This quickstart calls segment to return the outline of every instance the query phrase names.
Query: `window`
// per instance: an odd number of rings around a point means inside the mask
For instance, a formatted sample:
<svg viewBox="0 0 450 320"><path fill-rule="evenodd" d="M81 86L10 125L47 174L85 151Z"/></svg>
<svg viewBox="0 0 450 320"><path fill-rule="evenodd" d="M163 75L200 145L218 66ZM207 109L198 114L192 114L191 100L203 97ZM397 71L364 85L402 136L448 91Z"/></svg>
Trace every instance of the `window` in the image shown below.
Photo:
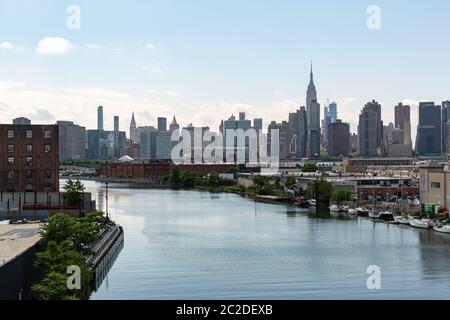
<svg viewBox="0 0 450 320"><path fill-rule="evenodd" d="M438 189L440 188L440 182L431 182L431 188Z"/></svg>
<svg viewBox="0 0 450 320"><path fill-rule="evenodd" d="M26 133L26 138L28 139L32 139L32 131L31 130L27 130Z"/></svg>
<svg viewBox="0 0 450 320"><path fill-rule="evenodd" d="M32 149L32 145L31 144L27 144L26 147L26 151L27 153L31 153L33 148Z"/></svg>
<svg viewBox="0 0 450 320"><path fill-rule="evenodd" d="M15 179L16 176L15 171L9 171L8 174L8 179L11 179L9 180Z"/></svg>
<svg viewBox="0 0 450 320"><path fill-rule="evenodd" d="M8 153L14 153L14 151L15 149L13 144L8 144Z"/></svg>
<svg viewBox="0 0 450 320"><path fill-rule="evenodd" d="M26 157L26 165L31 166L33 164L33 160L32 157Z"/></svg>
<svg viewBox="0 0 450 320"><path fill-rule="evenodd" d="M46 130L44 133L44 138L46 139L50 139L51 137L51 131L50 130Z"/></svg>
<svg viewBox="0 0 450 320"><path fill-rule="evenodd" d="M7 135L8 139L13 139L14 137L14 131L12 130L8 130Z"/></svg>
<svg viewBox="0 0 450 320"><path fill-rule="evenodd" d="M50 153L51 151L51 145L47 144L45 144L44 149L45 154L46 153Z"/></svg>
<svg viewBox="0 0 450 320"><path fill-rule="evenodd" d="M33 173L32 175L32 171L28 170L26 172L26 178L30 179L31 177L32 179Z"/></svg>
<svg viewBox="0 0 450 320"><path fill-rule="evenodd" d="M47 169L46 171L45 169L45 177L47 178L51 178L51 170Z"/></svg>
<svg viewBox="0 0 450 320"><path fill-rule="evenodd" d="M9 165L13 165L14 163L14 157L8 157L8 163Z"/></svg>

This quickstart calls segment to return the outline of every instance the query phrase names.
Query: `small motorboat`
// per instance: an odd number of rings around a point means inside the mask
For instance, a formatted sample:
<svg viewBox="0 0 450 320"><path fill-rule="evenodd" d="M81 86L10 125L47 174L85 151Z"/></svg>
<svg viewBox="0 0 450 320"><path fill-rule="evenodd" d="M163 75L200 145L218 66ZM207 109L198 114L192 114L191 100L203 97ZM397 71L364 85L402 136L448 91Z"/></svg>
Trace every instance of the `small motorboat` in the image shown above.
<svg viewBox="0 0 450 320"><path fill-rule="evenodd" d="M350 209L350 207L346 205L342 206L340 208L341 213L342 212L348 212Z"/></svg>
<svg viewBox="0 0 450 320"><path fill-rule="evenodd" d="M395 220L398 224L409 225L410 225L410 219L408 217L402 216L395 216L394 218L394 222Z"/></svg>
<svg viewBox="0 0 450 320"><path fill-rule="evenodd" d="M309 206L314 207L318 206L317 205L317 201L315 199L312 199L308 200L308 202Z"/></svg>
<svg viewBox="0 0 450 320"><path fill-rule="evenodd" d="M358 211L355 209L349 209L348 212L350 215L355 215L353 216L358 215Z"/></svg>
<svg viewBox="0 0 450 320"><path fill-rule="evenodd" d="M334 204L335 205L331 205L329 208L330 211L333 212L340 212L340 210L339 206Z"/></svg>
<svg viewBox="0 0 450 320"><path fill-rule="evenodd" d="M358 215L362 216L366 216L368 215L370 210L362 207L359 207L356 209L358 213Z"/></svg>
<svg viewBox="0 0 450 320"><path fill-rule="evenodd" d="M450 225L446 224L448 225L438 226L434 226L433 229L438 232L443 233L450 234Z"/></svg>
<svg viewBox="0 0 450 320"><path fill-rule="evenodd" d="M429 229L433 227L433 223L432 220L428 219L412 219L411 221L410 219L410 224L412 227L425 229Z"/></svg>
<svg viewBox="0 0 450 320"><path fill-rule="evenodd" d="M387 221L392 221L393 219L393 213L389 211L382 211L384 212L380 212L380 218Z"/></svg>
<svg viewBox="0 0 450 320"><path fill-rule="evenodd" d="M379 219L381 217L381 213L379 213L379 212L375 210L371 210L370 212L369 210L369 218L375 219Z"/></svg>

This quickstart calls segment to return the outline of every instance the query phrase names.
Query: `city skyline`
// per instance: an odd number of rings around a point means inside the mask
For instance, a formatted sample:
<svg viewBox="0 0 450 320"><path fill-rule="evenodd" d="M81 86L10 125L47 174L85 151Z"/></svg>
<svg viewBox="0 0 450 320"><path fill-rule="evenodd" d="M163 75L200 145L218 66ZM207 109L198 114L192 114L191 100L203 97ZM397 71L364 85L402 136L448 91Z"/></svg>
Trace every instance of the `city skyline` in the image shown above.
<svg viewBox="0 0 450 320"><path fill-rule="evenodd" d="M191 6L156 3L131 6L120 2L113 6L101 1L94 3L82 1L78 3L81 10L81 26L78 31L66 28L67 4L50 1L28 4L33 9L26 13L20 10L20 1L0 1L0 65L2 72L0 79L0 122L5 122L19 114L32 118L35 122L48 123L72 119L89 128L95 128L95 117L91 117L98 105L104 105L112 115L120 115L122 128L130 123L132 111L151 125L159 115L176 115L181 124L192 122L198 126L217 126L216 122L242 110L251 118L259 117L280 122L305 103L309 61L313 60L319 102L323 108L327 99L337 102L342 120L350 123L352 132L356 132L357 120L353 113L375 98L382 106L382 118L385 123L394 122L394 107L400 102L411 106L411 134L414 141L416 136L419 101L433 101L438 104L446 99L444 75L450 70L445 57L447 27L438 22L444 20L449 4L436 1L420 3L379 1L383 22L380 30L369 30L366 25L368 2L355 5L327 2L327 10L322 10L323 5L287 2L282 8L271 2L256 7L250 3L240 5L238 13L232 5L217 3L201 3ZM439 48L430 60L425 53L428 47L439 44ZM169 25L172 19L187 27L182 31ZM122 11L135 18L121 22ZM105 117L105 127L112 127L113 117ZM317 28L307 28L316 23L316 16L322 17ZM12 27L16 30L14 36L4 31ZM108 6L108 16L102 12L103 6ZM141 28L145 20L149 28ZM216 19L219 11L221 19Z"/></svg>

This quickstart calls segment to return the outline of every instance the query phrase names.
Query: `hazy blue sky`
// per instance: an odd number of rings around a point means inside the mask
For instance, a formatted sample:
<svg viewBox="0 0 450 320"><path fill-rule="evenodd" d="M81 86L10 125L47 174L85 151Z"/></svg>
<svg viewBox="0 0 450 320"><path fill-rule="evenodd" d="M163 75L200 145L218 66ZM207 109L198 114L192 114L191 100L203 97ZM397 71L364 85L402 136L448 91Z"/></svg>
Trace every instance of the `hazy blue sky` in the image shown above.
<svg viewBox="0 0 450 320"><path fill-rule="evenodd" d="M321 104L328 99L337 101L340 118L350 123L355 131L360 108L369 100L375 99L382 103L384 121L393 121L393 108L398 101L407 101L413 105L413 134L417 119L417 101L432 100L439 102L450 98L448 76L450 72L450 1L429 1L255 1L201 1L102 1L98 0L76 1L0 0L0 122L10 122L12 117L26 115L36 122L52 122L58 119L73 120L90 128L96 126L95 108L101 103L105 108L105 125L111 127L113 114L121 115L121 129L127 129L132 111L136 111L137 125L155 125L157 115L171 117L175 114L182 124L209 125L216 131L221 119L241 110L246 111L249 117L264 117L265 125L271 120L287 120L289 112L304 104L311 60L314 64L315 80ZM373 4L381 8L381 30L369 30L366 25L368 6ZM78 5L81 10L81 29L67 29L68 5Z"/></svg>

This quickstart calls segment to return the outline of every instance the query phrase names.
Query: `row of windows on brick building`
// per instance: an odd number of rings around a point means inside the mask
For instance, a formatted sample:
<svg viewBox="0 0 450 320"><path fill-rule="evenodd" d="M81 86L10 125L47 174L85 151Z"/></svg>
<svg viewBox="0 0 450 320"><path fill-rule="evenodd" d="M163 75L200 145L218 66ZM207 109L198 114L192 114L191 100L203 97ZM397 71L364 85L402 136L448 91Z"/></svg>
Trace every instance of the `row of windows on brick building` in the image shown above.
<svg viewBox="0 0 450 320"><path fill-rule="evenodd" d="M12 139L15 137L15 133L14 130L9 130L8 129L7 134L8 139ZM52 132L49 130L45 130L44 133L44 138L46 139L50 139L52 135ZM32 139L33 137L33 133L31 130L27 130L26 133L26 138L28 139Z"/></svg>
<svg viewBox="0 0 450 320"><path fill-rule="evenodd" d="M7 149L9 154L10 153L14 153L16 149L14 144L8 144ZM49 144L45 144L44 147L44 152L46 153L50 153L51 151L51 145ZM33 145L31 144L27 144L26 147L26 151L27 153L31 153L33 150Z"/></svg>
<svg viewBox="0 0 450 320"><path fill-rule="evenodd" d="M8 174L8 179L13 180L17 178L17 172L15 171L9 171ZM50 178L52 177L51 170L47 169L48 170L44 170L44 178ZM28 179L32 179L33 177L33 172L31 171L26 171L25 173L25 177Z"/></svg>

